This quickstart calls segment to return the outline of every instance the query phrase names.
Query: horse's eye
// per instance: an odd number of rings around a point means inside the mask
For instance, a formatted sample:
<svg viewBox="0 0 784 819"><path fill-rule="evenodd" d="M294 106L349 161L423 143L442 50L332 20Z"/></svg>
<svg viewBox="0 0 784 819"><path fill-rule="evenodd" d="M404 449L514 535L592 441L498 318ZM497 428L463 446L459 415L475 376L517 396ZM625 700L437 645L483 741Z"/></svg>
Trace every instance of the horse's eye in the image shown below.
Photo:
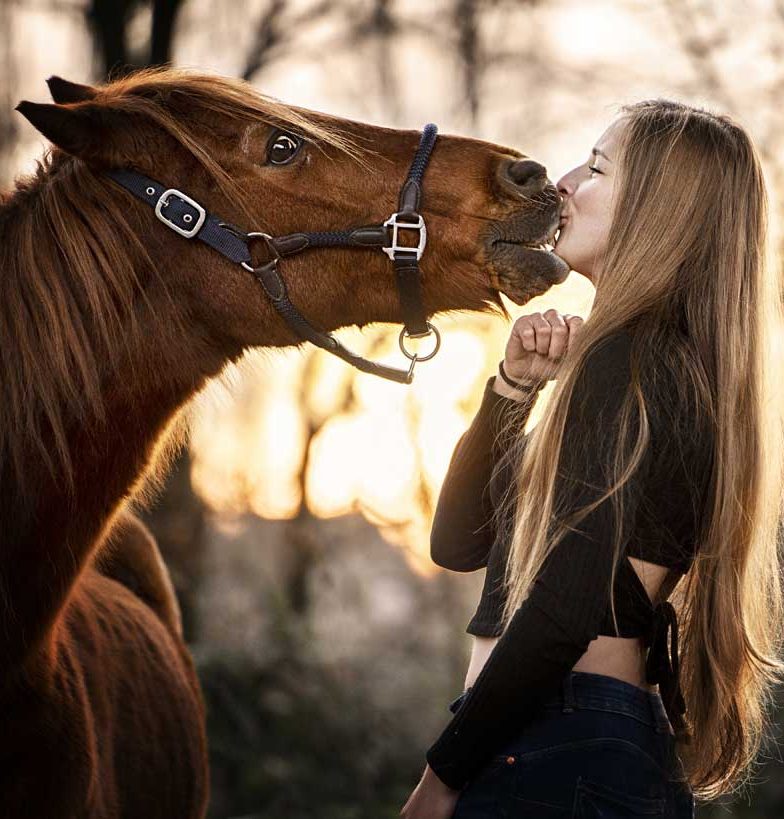
<svg viewBox="0 0 784 819"><path fill-rule="evenodd" d="M301 145L301 141L298 137L284 133L279 133L274 139L271 144L268 153L268 157L271 164L285 164L291 161L297 153Z"/></svg>

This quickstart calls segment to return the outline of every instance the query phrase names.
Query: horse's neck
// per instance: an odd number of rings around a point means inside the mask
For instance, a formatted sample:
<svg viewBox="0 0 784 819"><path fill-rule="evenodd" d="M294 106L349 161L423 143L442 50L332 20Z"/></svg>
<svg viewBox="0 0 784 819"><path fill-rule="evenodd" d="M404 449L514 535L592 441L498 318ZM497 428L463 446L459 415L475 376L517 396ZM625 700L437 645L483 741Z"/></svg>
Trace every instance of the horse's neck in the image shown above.
<svg viewBox="0 0 784 819"><path fill-rule="evenodd" d="M133 390L120 375L104 384L108 423L103 427L75 422L68 424L68 445L72 458L75 492L72 496L65 489L65 480L45 475L38 483L30 514L23 520L6 497L0 503L9 524L4 534L0 562L0 594L6 614L4 627L0 633L0 667L8 668L39 652L57 632L58 621L79 577L114 520L153 463L163 437L180 409L205 379L183 372L173 373L165 389L138 381L150 367L138 362Z"/></svg>

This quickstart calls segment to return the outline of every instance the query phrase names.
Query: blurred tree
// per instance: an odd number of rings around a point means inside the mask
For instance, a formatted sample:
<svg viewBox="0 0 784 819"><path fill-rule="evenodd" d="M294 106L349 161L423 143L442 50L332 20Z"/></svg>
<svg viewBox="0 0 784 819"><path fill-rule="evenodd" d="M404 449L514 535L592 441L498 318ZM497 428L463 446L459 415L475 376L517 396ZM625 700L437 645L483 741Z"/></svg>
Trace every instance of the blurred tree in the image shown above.
<svg viewBox="0 0 784 819"><path fill-rule="evenodd" d="M13 35L13 16L11 6L4 2L0 2L0 78L0 111L9 112L16 104L16 62L14 58L12 49ZM0 184L6 180L11 178L13 169L9 166L12 152L18 137L18 121L10 116L1 116L0 121Z"/></svg>
<svg viewBox="0 0 784 819"><path fill-rule="evenodd" d="M153 0L149 2L142 0L91 0L86 10L86 19L94 40L96 53L99 58L100 69L97 73L103 77L115 76L140 67L170 63L176 19L184 0ZM139 53L129 53L128 28L133 15L143 6L152 5L152 19L149 37Z"/></svg>

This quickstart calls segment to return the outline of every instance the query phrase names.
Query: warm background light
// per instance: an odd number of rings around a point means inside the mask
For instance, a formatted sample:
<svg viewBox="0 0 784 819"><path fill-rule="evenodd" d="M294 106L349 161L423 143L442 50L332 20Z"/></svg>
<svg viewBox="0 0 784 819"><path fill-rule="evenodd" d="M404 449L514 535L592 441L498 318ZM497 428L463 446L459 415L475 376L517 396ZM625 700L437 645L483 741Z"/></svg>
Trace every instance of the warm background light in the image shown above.
<svg viewBox="0 0 784 819"><path fill-rule="evenodd" d="M285 47L273 48L253 79L260 91L298 105L391 126L420 129L426 121L437 121L442 133L464 133L513 146L545 163L553 180L587 158L594 142L626 101L666 95L729 111L755 134L773 192L780 186L783 129L778 122L778 82L782 52L775 34L776 7L765 0L717 5L708 13L691 3L576 2L488 4L476 18L475 85L467 84L465 63L456 58L454 4L446 0L395 2L394 48L376 35L354 37L354 17L310 0L292 0L285 8L289 28L277 33ZM510 328L499 318L465 314L434 318L444 335L440 355L419 367L412 387L383 383L312 347L255 354L232 372L231 391L216 383L194 403L191 447L193 486L218 518L252 513L268 520L288 520L304 512L324 519L360 512L401 548L416 571L433 572L427 546L433 509L453 448L477 408L485 380L494 372ZM17 2L3 7L7 47L5 57L8 109L21 98L45 98L44 78L55 73L83 82L91 77L90 38L77 2L69 9ZM173 62L234 75L242 74L256 34L253 26L236 23L259 19L273 7L259 0L224 2L187 0L179 17ZM587 317L594 289L575 272L566 281L523 307L506 302L513 316L553 308ZM397 348L397 327L378 325L338 333L345 343L362 354L399 365L406 364ZM21 125L17 139L11 142L5 167L9 174L30 170L46 143L34 129ZM150 28L150 7L140 3L132 13L130 49L142 42ZM538 402L531 425L546 406L549 388ZM474 88L475 105L467 104L466 87ZM359 3L351 7L357 15L370 6ZM392 5L375 3L374 14ZM301 32L289 23L304 20Z"/></svg>
<svg viewBox="0 0 784 819"><path fill-rule="evenodd" d="M311 514L327 518L357 512L364 514L390 542L400 545L413 568L426 573L436 570L429 558L429 529L438 493L455 446L478 406L484 386L502 356L511 326L498 317L469 315L436 318L442 333L442 348L433 360L419 364L410 388L356 371L321 350L276 352L256 356L242 365L230 397L222 384L215 384L201 399L194 421L192 442L194 487L215 511L234 514L250 511L269 519L295 517L303 500ZM398 347L398 328L380 325L369 330L346 329L337 333L347 346L389 364L402 366L405 361ZM594 287L575 273L566 282L526 305L526 313L554 308L565 313L588 315ZM529 424L534 424L546 405L551 386L544 391ZM512 314L520 309L507 301Z"/></svg>

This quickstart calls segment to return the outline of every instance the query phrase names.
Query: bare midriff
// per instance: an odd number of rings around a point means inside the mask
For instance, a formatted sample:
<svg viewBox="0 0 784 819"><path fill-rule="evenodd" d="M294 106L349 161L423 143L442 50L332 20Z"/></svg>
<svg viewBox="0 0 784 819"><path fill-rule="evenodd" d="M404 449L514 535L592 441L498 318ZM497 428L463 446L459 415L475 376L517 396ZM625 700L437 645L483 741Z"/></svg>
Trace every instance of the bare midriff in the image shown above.
<svg viewBox="0 0 784 819"><path fill-rule="evenodd" d="M586 651L573 666L572 670L601 674L614 677L654 693L658 690L656 685L648 684L645 680L645 671L646 649L640 637L624 638L601 635L590 643ZM666 567L633 557L628 557L650 597L655 602L660 586L670 570ZM473 685L499 638L474 636L471 655L464 688L468 688Z"/></svg>

